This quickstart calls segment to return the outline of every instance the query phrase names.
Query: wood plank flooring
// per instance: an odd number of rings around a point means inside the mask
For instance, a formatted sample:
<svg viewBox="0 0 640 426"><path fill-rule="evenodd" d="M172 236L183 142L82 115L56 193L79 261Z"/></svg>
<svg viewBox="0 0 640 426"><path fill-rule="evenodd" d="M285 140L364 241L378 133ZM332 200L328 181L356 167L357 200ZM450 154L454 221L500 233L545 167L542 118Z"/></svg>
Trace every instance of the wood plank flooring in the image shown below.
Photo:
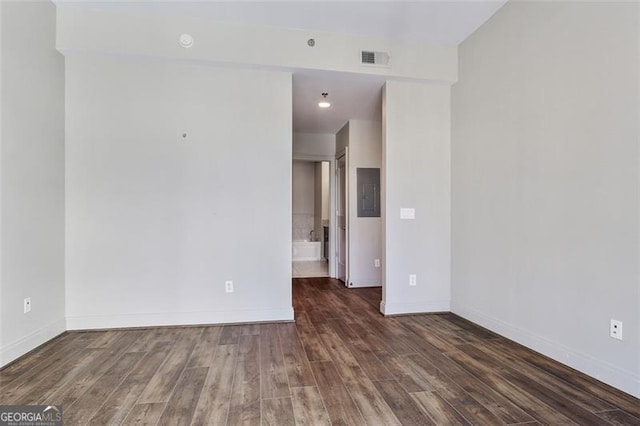
<svg viewBox="0 0 640 426"><path fill-rule="evenodd" d="M385 318L378 313L381 289L347 289L334 279L294 279L293 295L296 323L163 328L66 333L0 371L0 404L63 404L65 424L242 425L509 425L640 425L640 401L451 314L406 316Z"/></svg>

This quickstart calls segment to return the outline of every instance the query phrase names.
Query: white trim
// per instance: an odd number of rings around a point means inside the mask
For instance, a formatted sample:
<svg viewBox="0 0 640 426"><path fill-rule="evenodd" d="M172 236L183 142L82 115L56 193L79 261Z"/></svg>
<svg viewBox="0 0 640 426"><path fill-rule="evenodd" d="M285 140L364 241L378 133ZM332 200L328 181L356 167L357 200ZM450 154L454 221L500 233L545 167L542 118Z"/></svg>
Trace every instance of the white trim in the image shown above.
<svg viewBox="0 0 640 426"><path fill-rule="evenodd" d="M362 282L357 284L352 282L348 285L348 288L373 288L377 287L379 288L383 286L378 282L379 283L365 283L367 282L362 283Z"/></svg>
<svg viewBox="0 0 640 426"><path fill-rule="evenodd" d="M0 367L4 366L13 361L26 354L32 350L45 343L57 336L65 332L65 323L64 319L60 319L12 342L0 348Z"/></svg>
<svg viewBox="0 0 640 426"><path fill-rule="evenodd" d="M335 158L331 155L326 155L304 154L298 154L294 153L292 156L293 161L300 161L319 162L326 161L331 162Z"/></svg>
<svg viewBox="0 0 640 426"><path fill-rule="evenodd" d="M380 306L380 312L386 316L391 315L413 314L426 313L450 312L450 300L442 300L440 301L407 302L391 303L381 301Z"/></svg>
<svg viewBox="0 0 640 426"><path fill-rule="evenodd" d="M473 308L455 303L451 312L520 344L614 387L634 396L640 398L640 376L630 371L622 369L605 361L597 359L587 354L583 353L557 342L553 342L543 337L483 313Z"/></svg>
<svg viewBox="0 0 640 426"><path fill-rule="evenodd" d="M265 322L294 321L293 307L288 308L275 309L232 310L222 311L180 312L148 313L132 314L108 315L67 316L66 320L67 330L76 330L99 329L169 326L218 324Z"/></svg>
<svg viewBox="0 0 640 426"><path fill-rule="evenodd" d="M365 279L361 279L357 276L350 276L351 280L347 286L350 288L365 288L378 287L382 287L382 284L380 280L375 280L365 277Z"/></svg>
<svg viewBox="0 0 640 426"><path fill-rule="evenodd" d="M336 154L335 159L334 177L335 183L335 202L334 206L335 224L335 237L333 245L334 250L335 270L335 278L341 280L339 276L339 262L337 258L338 254L339 235L338 212L338 205L340 193L340 188L338 188L339 181L338 176L339 172L338 167L340 161L344 157L345 177L344 188L345 204L344 208L345 226L345 277L343 283L348 288L349 278L349 192L349 147L345 146L344 150L340 151L340 154Z"/></svg>

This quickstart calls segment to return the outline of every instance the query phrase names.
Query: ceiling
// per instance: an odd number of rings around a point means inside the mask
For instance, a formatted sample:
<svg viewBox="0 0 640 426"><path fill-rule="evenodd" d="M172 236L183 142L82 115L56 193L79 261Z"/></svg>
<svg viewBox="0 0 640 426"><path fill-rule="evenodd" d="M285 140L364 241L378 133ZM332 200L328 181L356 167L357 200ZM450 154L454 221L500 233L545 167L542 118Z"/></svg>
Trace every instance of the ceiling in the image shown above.
<svg viewBox="0 0 640 426"><path fill-rule="evenodd" d="M380 121L382 108L382 87L385 81L384 77L371 75L320 71L300 71L293 74L293 132L318 133L336 133L350 119L360 119ZM330 108L322 109L317 106L323 92L329 93L327 99L332 103Z"/></svg>
<svg viewBox="0 0 640 426"><path fill-rule="evenodd" d="M323 31L381 37L404 41L430 42L442 45L458 45L499 9L507 0L434 0L411 1L391 0L385 1L358 0L354 1L326 0L255 1L235 0L216 1L158 0L142 0L138 1L124 0L99 1L85 0L56 0L57 3L85 3L97 7L134 12L146 12L203 18L220 22Z"/></svg>
<svg viewBox="0 0 640 426"><path fill-rule="evenodd" d="M219 22L322 31L380 37L409 42L429 42L442 45L458 45L494 14L508 0L473 0L411 1L338 1L334 0L316 1L303 0L291 1L252 1L238 0L216 1L153 0L133 1L116 0L96 2L89 0L75 1L95 7L129 12L154 13L204 18ZM378 77L358 74L306 71L295 71L293 81L293 131L313 133L336 133L347 120L357 118L362 119L379 120L381 112L381 90L384 80ZM328 92L332 103L332 108L321 110L316 106L322 92ZM56 0L58 4L67 0Z"/></svg>

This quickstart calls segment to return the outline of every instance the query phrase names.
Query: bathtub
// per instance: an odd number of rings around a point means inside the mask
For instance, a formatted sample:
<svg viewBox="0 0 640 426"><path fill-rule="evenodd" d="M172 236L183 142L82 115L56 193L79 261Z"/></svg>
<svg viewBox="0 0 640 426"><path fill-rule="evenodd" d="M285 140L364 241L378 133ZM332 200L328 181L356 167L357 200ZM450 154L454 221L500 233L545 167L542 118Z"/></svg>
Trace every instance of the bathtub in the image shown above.
<svg viewBox="0 0 640 426"><path fill-rule="evenodd" d="M315 241L301 240L299 241L293 241L292 246L292 261L317 261L321 260L321 241Z"/></svg>

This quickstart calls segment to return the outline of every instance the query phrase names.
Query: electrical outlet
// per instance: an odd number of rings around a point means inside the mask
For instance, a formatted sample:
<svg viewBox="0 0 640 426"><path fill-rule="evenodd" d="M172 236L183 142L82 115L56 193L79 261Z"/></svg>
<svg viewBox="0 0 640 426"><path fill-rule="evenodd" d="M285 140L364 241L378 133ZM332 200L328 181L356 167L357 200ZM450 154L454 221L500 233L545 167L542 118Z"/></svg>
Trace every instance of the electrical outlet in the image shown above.
<svg viewBox="0 0 640 426"><path fill-rule="evenodd" d="M225 281L225 289L226 293L233 293L234 290L233 285L233 281Z"/></svg>
<svg viewBox="0 0 640 426"><path fill-rule="evenodd" d="M412 286L416 286L417 282L417 276L415 274L411 274L410 276L409 274L409 285Z"/></svg>
<svg viewBox="0 0 640 426"><path fill-rule="evenodd" d="M622 340L623 336L622 331L622 321L611 319L610 322L610 337L620 340Z"/></svg>
<svg viewBox="0 0 640 426"><path fill-rule="evenodd" d="M375 259L374 262L374 267L379 268L380 266L380 259Z"/></svg>
<svg viewBox="0 0 640 426"><path fill-rule="evenodd" d="M31 311L31 299L30 297L24 299L24 312L25 314Z"/></svg>

